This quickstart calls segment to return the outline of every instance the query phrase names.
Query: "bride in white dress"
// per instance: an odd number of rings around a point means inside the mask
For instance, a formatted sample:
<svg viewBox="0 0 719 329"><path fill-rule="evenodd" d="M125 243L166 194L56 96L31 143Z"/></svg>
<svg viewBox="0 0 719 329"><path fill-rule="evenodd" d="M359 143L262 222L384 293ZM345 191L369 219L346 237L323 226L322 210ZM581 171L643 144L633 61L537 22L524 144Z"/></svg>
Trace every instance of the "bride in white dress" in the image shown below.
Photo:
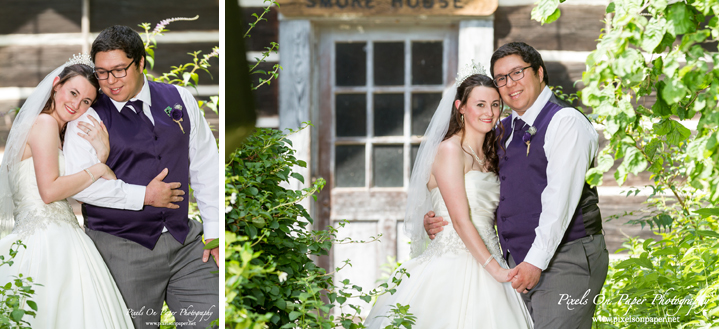
<svg viewBox="0 0 719 329"><path fill-rule="evenodd" d="M0 171L0 221L5 231L12 229L11 233L0 240L0 255L6 255L13 244L19 239L28 248L20 248L13 265L0 267L0 285L12 281L14 276L31 277L36 284L33 299L39 310L34 318L28 315L23 318L34 328L134 328L122 297L107 267L92 241L83 231L66 199L87 187L97 179L116 179L114 173L103 163L98 163L77 174L64 176L61 134L66 123L77 118L86 112L96 98L99 85L90 66L79 62L91 64L88 57L77 57L50 73L36 88L18 113L8 138ZM107 152L105 143L99 139L82 136L91 141L98 154ZM95 121L94 129L103 130L104 126Z"/></svg>
<svg viewBox="0 0 719 329"><path fill-rule="evenodd" d="M482 74L474 74L458 79L458 88L446 91L428 128L418 154L410 185L405 226L412 240L412 259L401 265L410 276L404 278L393 295L386 294L379 297L365 322L367 328L382 328L389 324L389 309L396 304L409 305L409 312L417 317L415 328L532 328L532 321L520 296L510 285L508 266L502 257L494 225L495 212L499 199L498 161L496 153L497 142L494 128L499 118L502 106L499 94L490 77ZM450 222L430 243L422 223L423 216L430 209Z"/></svg>

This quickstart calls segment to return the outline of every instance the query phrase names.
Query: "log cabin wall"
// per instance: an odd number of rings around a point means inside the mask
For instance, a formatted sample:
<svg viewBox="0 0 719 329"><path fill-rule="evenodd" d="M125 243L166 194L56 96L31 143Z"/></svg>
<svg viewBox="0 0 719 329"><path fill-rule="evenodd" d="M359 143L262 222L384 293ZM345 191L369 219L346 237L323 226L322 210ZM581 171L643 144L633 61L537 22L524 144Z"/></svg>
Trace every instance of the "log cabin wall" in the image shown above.
<svg viewBox="0 0 719 329"><path fill-rule="evenodd" d="M156 59L155 66L149 73L155 75L170 71L171 67L190 62L193 58L187 54L201 49L203 55L212 52L212 48L219 45L219 1L165 0L144 1L140 0L111 1L105 0L65 0L61 1L41 0L3 0L0 4L0 154L4 148L4 142L14 116L12 110L21 106L34 87L49 73L73 55L83 51L82 27L83 9L87 8L89 25L89 43L104 28L114 25L127 25L142 33L142 29L138 25L144 22L150 23L153 27L162 20L174 17L192 17L199 14L198 20L188 22L180 21L168 25L169 32L157 37ZM219 94L219 62L216 58L211 60L210 75L200 71L200 88L191 90L198 99L209 100L208 96ZM212 110L206 109L206 117L215 131L215 136L219 138L219 118Z"/></svg>

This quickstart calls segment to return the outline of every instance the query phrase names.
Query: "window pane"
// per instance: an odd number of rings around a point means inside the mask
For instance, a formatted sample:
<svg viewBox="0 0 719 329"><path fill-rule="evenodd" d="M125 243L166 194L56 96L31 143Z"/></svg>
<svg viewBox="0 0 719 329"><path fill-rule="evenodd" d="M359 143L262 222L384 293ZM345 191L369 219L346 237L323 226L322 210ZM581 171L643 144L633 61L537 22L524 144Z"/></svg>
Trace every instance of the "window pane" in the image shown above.
<svg viewBox="0 0 719 329"><path fill-rule="evenodd" d="M412 85L435 85L442 84L442 76L443 50L442 42L412 42Z"/></svg>
<svg viewBox="0 0 719 329"><path fill-rule="evenodd" d="M374 43L374 84L378 86L400 85L404 85L404 57L404 42L388 42L384 43Z"/></svg>
<svg viewBox="0 0 719 329"><path fill-rule="evenodd" d="M413 170L416 158L418 153L419 147L421 145L416 144L412 144L414 145L411 145L411 164L410 175L412 171Z"/></svg>
<svg viewBox="0 0 719 329"><path fill-rule="evenodd" d="M424 134L441 99L442 95L441 93L415 93L411 95L412 117L412 135L424 135Z"/></svg>
<svg viewBox="0 0 719 329"><path fill-rule="evenodd" d="M379 187L403 187L403 145L374 145L373 150L373 178L374 186Z"/></svg>
<svg viewBox="0 0 719 329"><path fill-rule="evenodd" d="M366 94L338 94L335 96L336 100L335 114L336 112L336 136L343 137L362 136L366 136L367 132L366 125L367 118L366 99Z"/></svg>
<svg viewBox="0 0 719 329"><path fill-rule="evenodd" d="M361 187L365 186L365 145L340 145L336 146L335 155L335 187Z"/></svg>
<svg viewBox="0 0 719 329"><path fill-rule="evenodd" d="M374 132L375 136L403 136L404 109L404 94L374 94Z"/></svg>
<svg viewBox="0 0 719 329"><path fill-rule="evenodd" d="M335 56L336 84L338 86L362 86L366 85L366 43L337 43Z"/></svg>

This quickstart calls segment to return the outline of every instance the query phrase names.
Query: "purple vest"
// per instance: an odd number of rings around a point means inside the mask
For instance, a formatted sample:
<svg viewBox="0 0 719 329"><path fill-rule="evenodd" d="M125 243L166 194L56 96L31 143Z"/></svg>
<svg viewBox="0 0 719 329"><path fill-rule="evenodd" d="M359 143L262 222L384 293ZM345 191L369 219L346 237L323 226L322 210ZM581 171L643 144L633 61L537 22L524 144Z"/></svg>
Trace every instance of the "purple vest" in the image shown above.
<svg viewBox="0 0 719 329"><path fill-rule="evenodd" d="M188 220L189 141L190 123L185 106L175 86L161 83L149 82L152 105L150 109L154 120L154 127L150 124L149 120L126 107L118 111L109 98L103 94L93 107L108 128L111 150L106 164L113 170L117 177L127 183L145 186L165 168L170 170L163 182L180 182L185 195L184 201L178 204L180 209L160 208L145 206L139 211L106 208L83 204L83 213L87 227L136 242L152 250L165 226L177 241L183 244L189 231ZM177 105L182 106L182 124L185 134L164 110L168 107L173 108Z"/></svg>
<svg viewBox="0 0 719 329"><path fill-rule="evenodd" d="M559 101L553 96L540 112L533 125L537 130L531 141L530 152L527 156L527 145L520 140L527 128L516 132L506 150L498 148L500 187L500 200L497 210L497 226L499 238L505 260L509 249L517 265L524 260L536 236L535 230L538 226L540 214L542 213L541 194L547 186L546 168L548 162L543 148L547 129L552 118L558 111L567 106L558 105ZM597 206L598 200L596 188L592 188L585 182L581 198L560 244L601 232L601 215ZM505 144L512 130L511 116L501 121L506 130L500 141L501 145ZM513 143L518 138L521 143Z"/></svg>

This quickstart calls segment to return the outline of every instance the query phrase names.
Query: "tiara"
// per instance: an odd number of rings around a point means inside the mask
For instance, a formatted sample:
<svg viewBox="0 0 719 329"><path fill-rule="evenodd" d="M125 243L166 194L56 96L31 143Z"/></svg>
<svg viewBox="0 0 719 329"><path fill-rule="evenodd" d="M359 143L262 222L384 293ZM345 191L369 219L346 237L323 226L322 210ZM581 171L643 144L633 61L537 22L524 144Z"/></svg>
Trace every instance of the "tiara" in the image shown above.
<svg viewBox="0 0 719 329"><path fill-rule="evenodd" d="M466 64L457 74L455 82L455 86L461 85L464 80L473 75L478 74L487 75L486 70L472 59L470 63Z"/></svg>
<svg viewBox="0 0 719 329"><path fill-rule="evenodd" d="M91 59L89 55L84 53L82 54L74 54L66 63L67 66L71 65L82 64L86 65L94 69L94 64Z"/></svg>

